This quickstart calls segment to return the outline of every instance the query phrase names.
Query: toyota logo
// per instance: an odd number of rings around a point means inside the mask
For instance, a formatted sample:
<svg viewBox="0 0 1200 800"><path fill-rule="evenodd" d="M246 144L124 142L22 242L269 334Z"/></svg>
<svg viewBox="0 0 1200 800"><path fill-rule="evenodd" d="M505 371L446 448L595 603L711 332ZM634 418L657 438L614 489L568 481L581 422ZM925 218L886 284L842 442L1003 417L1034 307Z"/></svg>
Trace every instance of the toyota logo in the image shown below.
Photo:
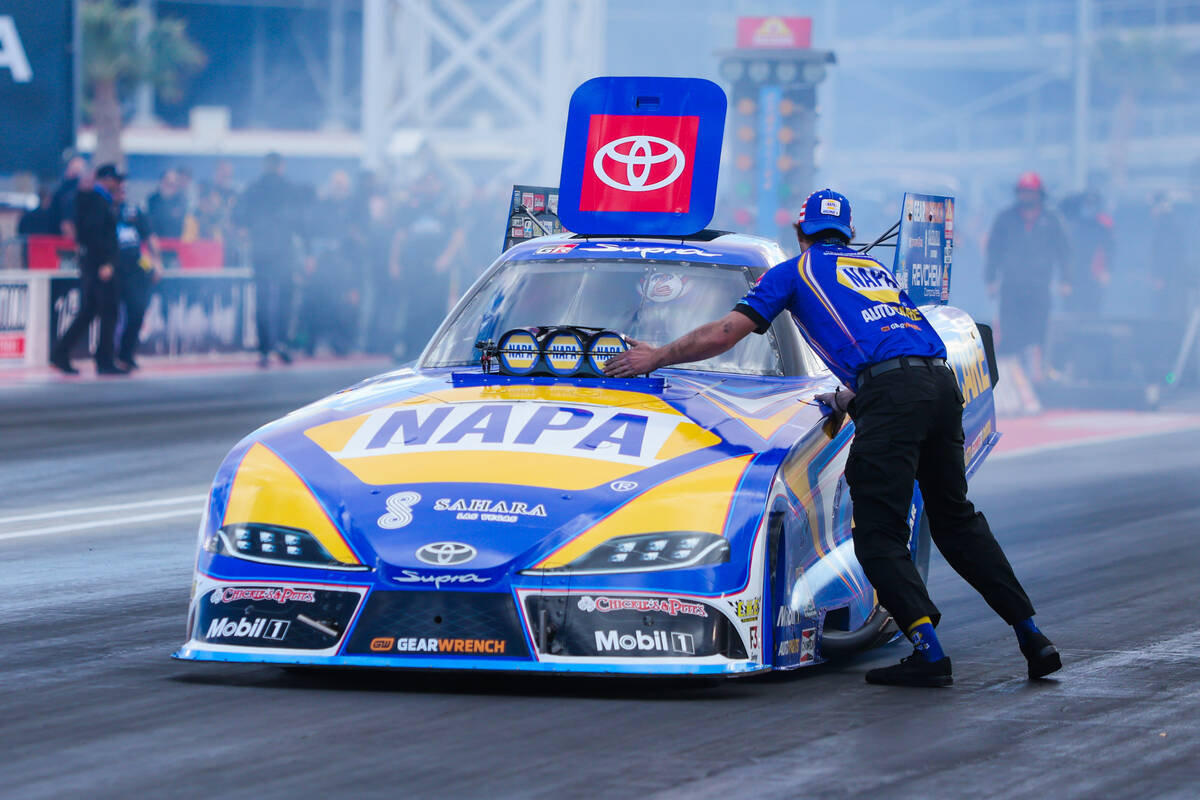
<svg viewBox="0 0 1200 800"><path fill-rule="evenodd" d="M684 172L686 160L683 151L673 142L659 137L644 135L634 135L616 139L607 143L598 150L593 160L593 171L602 182L611 187L622 191L643 192L659 189L670 185ZM652 183L647 183L653 166L673 160L673 168L668 176ZM605 167L606 158L625 166L624 174L616 178L608 174ZM618 152L617 147L629 143L627 152Z"/></svg>
<svg viewBox="0 0 1200 800"><path fill-rule="evenodd" d="M466 544L455 542L435 542L420 547L416 552L417 558L425 563L440 566L450 566L465 563L473 559L477 554L476 549Z"/></svg>

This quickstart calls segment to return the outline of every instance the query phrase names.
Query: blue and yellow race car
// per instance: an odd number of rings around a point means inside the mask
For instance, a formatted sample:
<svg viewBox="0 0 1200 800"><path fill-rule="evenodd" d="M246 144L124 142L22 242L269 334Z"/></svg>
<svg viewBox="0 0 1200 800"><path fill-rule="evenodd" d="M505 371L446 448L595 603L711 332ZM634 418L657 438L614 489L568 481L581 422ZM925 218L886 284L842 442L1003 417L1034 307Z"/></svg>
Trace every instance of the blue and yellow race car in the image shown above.
<svg viewBox="0 0 1200 800"><path fill-rule="evenodd" d="M805 666L886 641L894 631L855 559L850 532L852 509L843 472L854 424L832 433L814 396L837 385L786 317L721 356L631 380L596 377L604 356L621 345L591 348L603 335L562 348L546 344L550 332L609 331L660 344L728 311L769 267L786 258L776 242L707 230L689 237L554 235L519 244L503 254L450 313L414 367L384 374L269 423L235 447L216 474L202 526L186 643L175 655L188 660L433 669L732 676ZM976 471L996 439L990 355L983 334L967 314L943 305L923 309L945 341L964 393L967 471ZM931 539L918 492L910 511L912 557L925 572ZM491 355L509 368L488 370Z"/></svg>

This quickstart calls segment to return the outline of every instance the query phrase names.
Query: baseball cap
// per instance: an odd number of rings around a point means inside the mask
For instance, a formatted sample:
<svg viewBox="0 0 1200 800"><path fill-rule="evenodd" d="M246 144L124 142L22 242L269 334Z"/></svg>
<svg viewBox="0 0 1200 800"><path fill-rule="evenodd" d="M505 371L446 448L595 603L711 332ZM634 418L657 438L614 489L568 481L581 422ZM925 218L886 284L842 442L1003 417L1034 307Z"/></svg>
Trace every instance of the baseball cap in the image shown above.
<svg viewBox="0 0 1200 800"><path fill-rule="evenodd" d="M101 179L108 178L120 181L125 180L125 175L120 172L114 164L108 163L98 167L95 173L95 179Z"/></svg>
<svg viewBox="0 0 1200 800"><path fill-rule="evenodd" d="M811 235L820 231L832 229L839 231L849 238L853 236L851 228L851 207L846 197L832 189L826 188L809 195L805 200L796 223L804 234Z"/></svg>

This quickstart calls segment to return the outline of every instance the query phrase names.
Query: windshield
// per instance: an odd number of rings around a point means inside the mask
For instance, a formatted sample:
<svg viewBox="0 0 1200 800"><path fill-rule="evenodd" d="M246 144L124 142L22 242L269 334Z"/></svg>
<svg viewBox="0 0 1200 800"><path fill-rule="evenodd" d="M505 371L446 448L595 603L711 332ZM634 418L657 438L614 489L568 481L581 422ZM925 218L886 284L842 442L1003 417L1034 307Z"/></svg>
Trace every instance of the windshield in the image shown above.
<svg viewBox="0 0 1200 800"><path fill-rule="evenodd" d="M748 268L682 262L660 263L641 261L575 261L514 261L503 264L458 307L452 320L426 351L422 367L442 367L478 364L480 353L475 347L476 341L495 339L510 329L543 325L577 325L611 329L658 346L675 339L699 325L723 317L752 286ZM763 336L749 335L728 352L703 361L676 366L709 371L761 375L783 375L783 371L772 332Z"/></svg>

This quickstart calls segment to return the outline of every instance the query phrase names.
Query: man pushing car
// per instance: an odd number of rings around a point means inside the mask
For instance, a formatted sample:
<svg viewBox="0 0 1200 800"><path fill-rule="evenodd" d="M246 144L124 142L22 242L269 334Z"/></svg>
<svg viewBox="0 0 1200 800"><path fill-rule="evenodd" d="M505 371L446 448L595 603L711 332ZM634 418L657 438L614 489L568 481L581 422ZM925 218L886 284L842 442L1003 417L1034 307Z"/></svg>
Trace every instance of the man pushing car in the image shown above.
<svg viewBox="0 0 1200 800"><path fill-rule="evenodd" d="M949 686L953 682L950 658L943 652L934 629L940 617L910 556L908 519L914 480L920 485L933 540L948 562L1014 630L1032 680L1062 668L1058 651L1033 623L1034 609L984 518L967 498L962 417L963 398L940 337L880 262L848 247L852 236L850 203L843 195L826 188L807 197L795 226L802 255L772 267L730 313L658 348L630 339L631 349L610 359L604 367L608 377L629 377L671 365L707 359L729 350L752 331L763 334L781 311L790 311L802 335L846 387L816 397L838 416L848 412L856 425L845 472L853 504L854 553L881 601L913 644L915 652L897 665L868 671L866 681L880 685Z"/></svg>

